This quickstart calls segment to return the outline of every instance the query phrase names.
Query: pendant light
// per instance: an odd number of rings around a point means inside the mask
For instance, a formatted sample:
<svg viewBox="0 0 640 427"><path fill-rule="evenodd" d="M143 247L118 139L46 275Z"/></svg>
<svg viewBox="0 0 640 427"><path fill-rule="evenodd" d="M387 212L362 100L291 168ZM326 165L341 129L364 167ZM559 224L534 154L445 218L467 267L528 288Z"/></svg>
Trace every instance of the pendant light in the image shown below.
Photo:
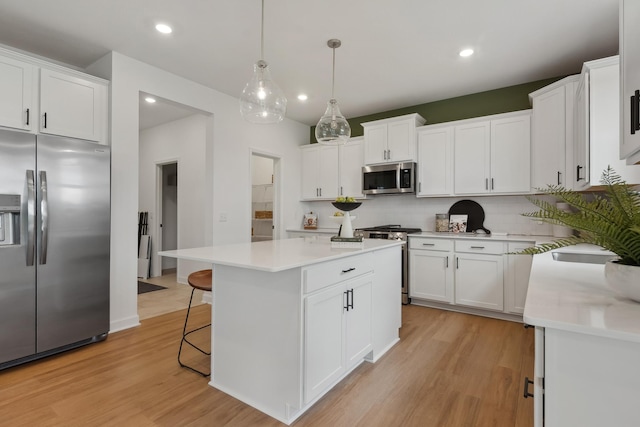
<svg viewBox="0 0 640 427"><path fill-rule="evenodd" d="M339 110L338 103L334 97L335 77L335 49L341 46L341 41L337 39L331 39L326 43L333 51L333 58L332 91L331 98L327 104L327 108L324 114L320 119L316 126L315 133L316 139L320 144L331 145L347 144L351 134L351 129L348 122Z"/></svg>
<svg viewBox="0 0 640 427"><path fill-rule="evenodd" d="M261 56L254 66L254 72L252 77L245 87L240 97L240 109L242 117L249 122L263 124L277 123L283 120L286 112L287 99L280 88L271 78L267 62L264 59L264 0L262 0L261 37Z"/></svg>

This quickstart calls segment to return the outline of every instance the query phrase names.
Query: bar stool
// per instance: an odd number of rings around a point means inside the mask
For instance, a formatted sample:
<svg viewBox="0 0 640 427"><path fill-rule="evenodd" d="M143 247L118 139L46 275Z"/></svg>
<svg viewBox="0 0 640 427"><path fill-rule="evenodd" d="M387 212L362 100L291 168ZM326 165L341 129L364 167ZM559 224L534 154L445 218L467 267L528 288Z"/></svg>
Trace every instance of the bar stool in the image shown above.
<svg viewBox="0 0 640 427"><path fill-rule="evenodd" d="M188 340L188 335L200 330L211 326L211 323L199 327L190 331L187 331L187 325L194 293L196 289L207 291L212 291L212 269L207 270L202 270L191 273L188 277L188 282L192 289L191 295L183 329L183 333L178 354L178 361L181 366L206 377L211 375L211 373L205 373L183 363L180 358L184 342L205 355L211 356L211 352L208 352L197 346Z"/></svg>

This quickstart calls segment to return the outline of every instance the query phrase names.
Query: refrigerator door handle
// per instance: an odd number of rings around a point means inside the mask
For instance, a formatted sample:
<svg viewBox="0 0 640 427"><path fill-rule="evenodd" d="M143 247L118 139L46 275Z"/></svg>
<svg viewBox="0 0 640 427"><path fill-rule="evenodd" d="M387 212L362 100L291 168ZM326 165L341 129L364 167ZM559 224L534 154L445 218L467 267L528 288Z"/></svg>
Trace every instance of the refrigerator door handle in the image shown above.
<svg viewBox="0 0 640 427"><path fill-rule="evenodd" d="M26 170L27 190L27 241L26 266L34 266L35 248L35 229L36 213L35 180L35 175L34 170Z"/></svg>
<svg viewBox="0 0 640 427"><path fill-rule="evenodd" d="M41 202L41 217L42 225L41 229L42 233L41 238L41 253L39 263L42 264L46 264L47 258L48 234L48 207L47 184L47 175L46 171L41 171L40 174Z"/></svg>

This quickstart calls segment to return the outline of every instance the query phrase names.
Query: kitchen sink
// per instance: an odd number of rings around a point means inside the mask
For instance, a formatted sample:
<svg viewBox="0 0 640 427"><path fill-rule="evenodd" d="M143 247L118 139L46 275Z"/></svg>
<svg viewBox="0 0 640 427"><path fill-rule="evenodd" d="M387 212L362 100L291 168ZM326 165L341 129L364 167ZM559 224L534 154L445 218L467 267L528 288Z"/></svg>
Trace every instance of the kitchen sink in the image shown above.
<svg viewBox="0 0 640 427"><path fill-rule="evenodd" d="M597 264L605 264L608 260L613 260L618 258L616 254L599 246L590 244L579 244L551 251L554 261Z"/></svg>

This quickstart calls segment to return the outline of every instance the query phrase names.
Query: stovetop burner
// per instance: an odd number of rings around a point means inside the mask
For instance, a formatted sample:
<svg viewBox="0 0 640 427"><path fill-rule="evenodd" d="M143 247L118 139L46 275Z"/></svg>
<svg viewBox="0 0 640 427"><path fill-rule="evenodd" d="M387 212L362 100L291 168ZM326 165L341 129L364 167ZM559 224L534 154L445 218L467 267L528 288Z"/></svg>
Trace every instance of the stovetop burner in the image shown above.
<svg viewBox="0 0 640 427"><path fill-rule="evenodd" d="M407 228L397 224L390 224L386 225L364 228L360 228L357 230L364 231L369 231L390 232L394 232L405 233L410 234L423 232L420 228Z"/></svg>

